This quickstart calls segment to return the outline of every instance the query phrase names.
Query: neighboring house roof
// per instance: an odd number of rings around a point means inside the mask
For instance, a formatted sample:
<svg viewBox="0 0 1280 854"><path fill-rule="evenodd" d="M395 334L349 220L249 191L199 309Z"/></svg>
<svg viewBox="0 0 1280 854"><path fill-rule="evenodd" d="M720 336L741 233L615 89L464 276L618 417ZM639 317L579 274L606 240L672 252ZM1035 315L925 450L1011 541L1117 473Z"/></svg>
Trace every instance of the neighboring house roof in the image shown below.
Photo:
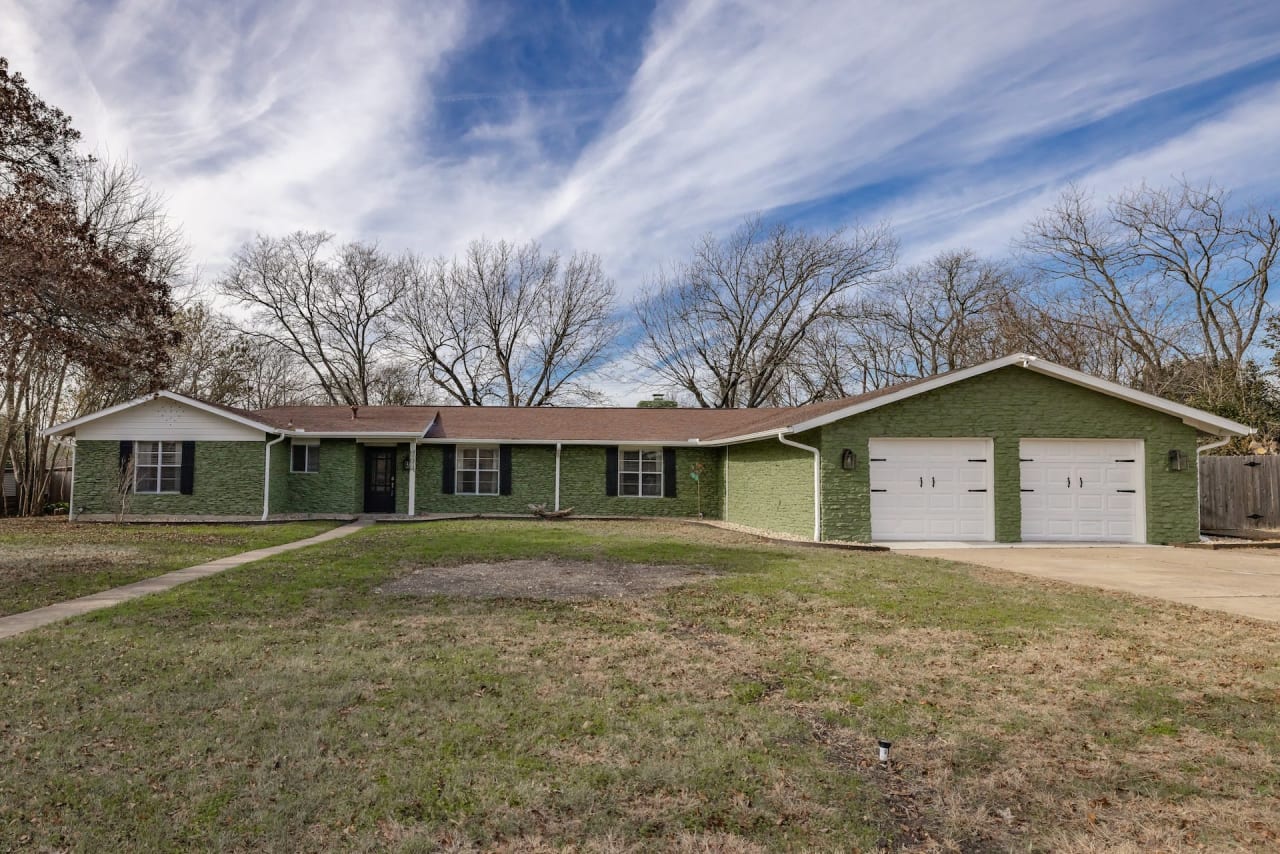
<svg viewBox="0 0 1280 854"><path fill-rule="evenodd" d="M1027 355L1015 354L1002 359L845 398L797 407L741 409L530 407L404 406L360 406L354 416L350 406L290 406L250 411L212 404L168 392L158 392L45 430L46 436L72 433L77 426L160 397L177 400L267 432L306 436L423 438L434 442L490 441L537 443L648 444L729 444L782 433L798 433L1003 368L1018 366L1173 416L1203 432L1224 436L1243 436L1254 432L1248 426Z"/></svg>

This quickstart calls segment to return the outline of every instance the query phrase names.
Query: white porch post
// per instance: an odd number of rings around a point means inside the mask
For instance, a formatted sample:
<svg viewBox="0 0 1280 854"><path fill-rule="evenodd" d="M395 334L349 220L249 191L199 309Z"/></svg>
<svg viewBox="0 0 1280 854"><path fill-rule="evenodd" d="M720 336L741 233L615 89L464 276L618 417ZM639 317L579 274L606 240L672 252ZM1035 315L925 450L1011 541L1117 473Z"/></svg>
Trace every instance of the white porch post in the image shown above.
<svg viewBox="0 0 1280 854"><path fill-rule="evenodd" d="M554 511L560 511L560 492L561 470L561 442L556 442L555 469L554 498Z"/></svg>
<svg viewBox="0 0 1280 854"><path fill-rule="evenodd" d="M416 455L417 441L415 440L410 443L409 450L409 475L408 498L408 515L412 516L416 515Z"/></svg>

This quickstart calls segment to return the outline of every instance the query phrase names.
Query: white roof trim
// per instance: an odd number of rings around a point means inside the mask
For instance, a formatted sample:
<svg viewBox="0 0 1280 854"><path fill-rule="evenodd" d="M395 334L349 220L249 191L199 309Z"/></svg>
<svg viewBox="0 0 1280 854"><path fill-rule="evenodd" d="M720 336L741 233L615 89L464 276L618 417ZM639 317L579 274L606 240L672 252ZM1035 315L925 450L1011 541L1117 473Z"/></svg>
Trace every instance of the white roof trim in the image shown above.
<svg viewBox="0 0 1280 854"><path fill-rule="evenodd" d="M1186 424L1204 432L1224 436L1243 436L1252 434L1254 430L1246 425L1105 380L1023 353L1019 353L971 367L939 375L909 387L784 427L766 431L765 436L780 433L799 433L981 375L1008 367L1018 366L1179 418ZM730 444L760 438L759 432L742 436L722 439L703 444Z"/></svg>
<svg viewBox="0 0 1280 854"><path fill-rule="evenodd" d="M70 433L80 426L158 399L168 399L223 418L250 428L269 433L278 433L287 432L263 423L246 418L216 406L172 392L162 390L153 392L123 403L47 428L42 431L42 435L48 437Z"/></svg>

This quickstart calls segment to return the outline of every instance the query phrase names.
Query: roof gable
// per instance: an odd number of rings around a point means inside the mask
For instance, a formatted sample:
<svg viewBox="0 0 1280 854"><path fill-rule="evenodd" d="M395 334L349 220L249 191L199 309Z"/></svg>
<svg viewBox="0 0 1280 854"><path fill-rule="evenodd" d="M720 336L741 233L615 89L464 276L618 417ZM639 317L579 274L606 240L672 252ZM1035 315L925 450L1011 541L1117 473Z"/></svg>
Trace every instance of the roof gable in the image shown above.
<svg viewBox="0 0 1280 854"><path fill-rule="evenodd" d="M154 424L161 432L170 431L162 438L170 438L179 433L192 430L216 433L218 438L259 439L264 432L272 432L272 428L247 411L209 403L168 391L157 391L111 407L50 427L42 432L48 437L88 431L86 438L116 438L115 433L128 433L117 438L152 438L145 434L147 425ZM184 417L184 411L195 415Z"/></svg>

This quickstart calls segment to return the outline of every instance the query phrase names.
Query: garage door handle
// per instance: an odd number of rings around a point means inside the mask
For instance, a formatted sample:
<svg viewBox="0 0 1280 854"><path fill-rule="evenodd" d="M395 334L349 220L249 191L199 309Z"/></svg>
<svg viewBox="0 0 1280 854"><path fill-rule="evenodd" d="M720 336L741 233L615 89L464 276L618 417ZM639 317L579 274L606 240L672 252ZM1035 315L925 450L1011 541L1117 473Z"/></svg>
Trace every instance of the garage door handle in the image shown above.
<svg viewBox="0 0 1280 854"><path fill-rule="evenodd" d="M1082 488L1083 488L1083 477L1079 478L1079 487Z"/></svg>
<svg viewBox="0 0 1280 854"><path fill-rule="evenodd" d="M1069 476L1066 479L1066 485L1069 489L1070 488L1071 482L1071 480Z"/></svg>
<svg viewBox="0 0 1280 854"><path fill-rule="evenodd" d="M1136 489L1117 489L1116 491L1119 493L1136 493Z"/></svg>
<svg viewBox="0 0 1280 854"><path fill-rule="evenodd" d="M923 488L923 477L921 477L920 476L919 481L920 488Z"/></svg>
<svg viewBox="0 0 1280 854"><path fill-rule="evenodd" d="M935 477L931 477L931 487L935 487L936 489L936 479Z"/></svg>

